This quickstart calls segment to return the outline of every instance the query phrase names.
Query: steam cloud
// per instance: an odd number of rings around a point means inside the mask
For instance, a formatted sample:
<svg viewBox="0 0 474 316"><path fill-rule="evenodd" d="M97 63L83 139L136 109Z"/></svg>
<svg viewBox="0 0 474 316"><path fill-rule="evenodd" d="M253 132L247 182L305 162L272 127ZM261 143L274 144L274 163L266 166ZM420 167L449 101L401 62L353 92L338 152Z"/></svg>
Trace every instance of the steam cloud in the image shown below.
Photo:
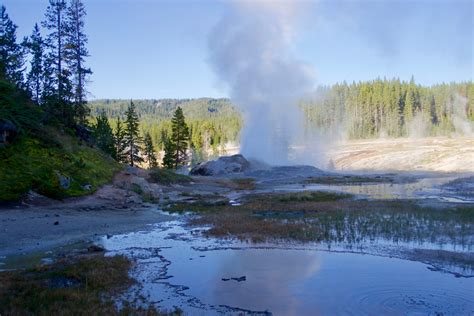
<svg viewBox="0 0 474 316"><path fill-rule="evenodd" d="M295 33L295 23L302 10L301 4L289 1L240 1L230 3L230 11L214 28L210 36L210 61L219 78L229 88L232 101L243 113L244 125L241 135L241 153L248 157L257 159L273 164L281 164L288 163L290 158L294 158L290 148L303 136L303 122L298 103L300 99L314 90L314 75L312 69L306 64L296 59L292 54L291 48Z"/></svg>

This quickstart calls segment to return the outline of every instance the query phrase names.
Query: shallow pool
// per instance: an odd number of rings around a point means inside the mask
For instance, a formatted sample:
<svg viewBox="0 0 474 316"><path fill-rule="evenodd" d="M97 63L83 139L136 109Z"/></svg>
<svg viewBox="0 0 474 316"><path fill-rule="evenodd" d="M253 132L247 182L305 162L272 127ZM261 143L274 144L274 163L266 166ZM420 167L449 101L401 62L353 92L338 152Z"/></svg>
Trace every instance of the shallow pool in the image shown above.
<svg viewBox="0 0 474 316"><path fill-rule="evenodd" d="M128 295L132 296L143 295L146 299L161 308L171 309L177 306L191 314L208 314L271 313L275 315L401 315L471 315L474 311L474 278L459 278L452 274L435 271L429 265L416 261L357 253L325 251L307 246L262 244L256 245L200 237L199 229L192 230L184 227L182 222L174 221L153 226L152 230L104 238L100 242L113 254L120 253L128 255L137 261L132 275L140 282Z"/></svg>

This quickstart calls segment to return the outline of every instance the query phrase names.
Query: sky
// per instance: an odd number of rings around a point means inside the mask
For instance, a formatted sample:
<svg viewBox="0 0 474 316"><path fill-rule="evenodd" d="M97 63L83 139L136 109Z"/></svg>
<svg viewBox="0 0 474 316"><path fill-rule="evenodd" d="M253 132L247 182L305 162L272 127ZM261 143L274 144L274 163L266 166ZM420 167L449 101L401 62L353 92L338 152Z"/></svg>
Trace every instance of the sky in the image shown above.
<svg viewBox="0 0 474 316"><path fill-rule="evenodd" d="M294 57L310 65L315 72L315 85L327 85L344 81L348 82L397 77L408 81L413 75L417 83L428 85L444 82L473 80L474 25L473 20L474 12L472 0L299 0L306 8L298 17L291 46ZM87 63L93 72L88 87L90 99L103 98L137 99L142 98L174 98L227 97L230 93L218 80L210 64L209 34L222 18L236 7L230 1L220 0L84 0L88 14L86 20L86 32L89 38L88 48L90 53ZM18 38L29 35L35 23L43 20L48 0L1 0L11 18L18 27Z"/></svg>

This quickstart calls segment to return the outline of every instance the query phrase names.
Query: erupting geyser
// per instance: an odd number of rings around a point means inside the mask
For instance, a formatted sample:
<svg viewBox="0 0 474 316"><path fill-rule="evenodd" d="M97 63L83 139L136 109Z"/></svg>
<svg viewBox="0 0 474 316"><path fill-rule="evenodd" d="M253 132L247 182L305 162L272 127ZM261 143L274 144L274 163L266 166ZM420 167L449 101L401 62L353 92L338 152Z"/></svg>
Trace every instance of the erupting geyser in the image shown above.
<svg viewBox="0 0 474 316"><path fill-rule="evenodd" d="M241 153L250 158L255 158L273 164L287 164L291 155L290 147L303 136L303 123L297 101L314 90L314 73L308 65L292 56L291 48L294 37L294 25L302 10L301 4L289 1L240 1L231 3L229 12L216 26L210 35L210 61L218 76L229 88L232 101L243 113L244 125L241 135Z"/></svg>

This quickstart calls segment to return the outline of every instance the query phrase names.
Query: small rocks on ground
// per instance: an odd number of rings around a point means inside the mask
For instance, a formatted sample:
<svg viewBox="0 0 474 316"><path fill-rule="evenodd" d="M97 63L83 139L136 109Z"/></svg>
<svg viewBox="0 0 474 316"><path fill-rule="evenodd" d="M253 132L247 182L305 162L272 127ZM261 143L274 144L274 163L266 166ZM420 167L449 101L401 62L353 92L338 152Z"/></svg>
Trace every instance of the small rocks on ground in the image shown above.
<svg viewBox="0 0 474 316"><path fill-rule="evenodd" d="M223 278L220 280L224 281L228 281L233 280L239 282L247 281L246 280L246 276L243 276L239 277L235 277L227 278Z"/></svg>
<svg viewBox="0 0 474 316"><path fill-rule="evenodd" d="M104 252L105 250L105 248L99 245L91 245L87 248L88 252Z"/></svg>

